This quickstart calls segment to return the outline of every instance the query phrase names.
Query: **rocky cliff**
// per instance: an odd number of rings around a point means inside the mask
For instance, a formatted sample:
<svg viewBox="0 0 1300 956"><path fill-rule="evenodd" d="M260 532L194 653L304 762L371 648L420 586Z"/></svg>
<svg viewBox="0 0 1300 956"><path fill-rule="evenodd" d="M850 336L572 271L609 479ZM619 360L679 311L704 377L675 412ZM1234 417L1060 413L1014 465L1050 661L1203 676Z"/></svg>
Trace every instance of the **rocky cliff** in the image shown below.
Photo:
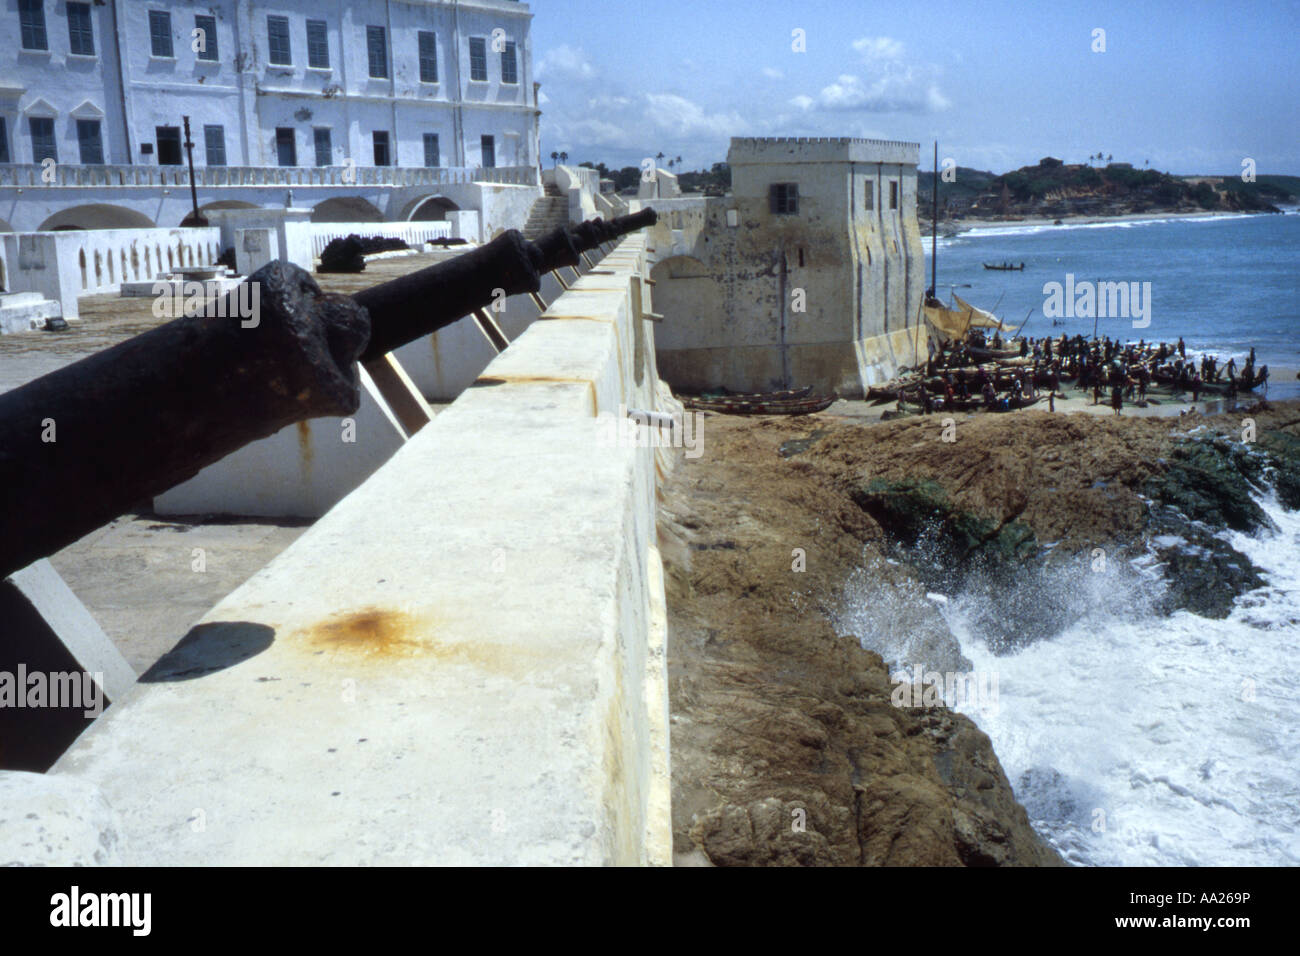
<svg viewBox="0 0 1300 956"><path fill-rule="evenodd" d="M734 865L1059 865L1060 859L1034 832L986 737L971 720L942 706L894 706L889 669L879 653L863 648L845 612L847 584L867 579L872 641L940 671L967 664L928 590L987 589L984 639L1006 652L1026 641L1047 638L1085 612L1070 588L1051 588L1051 574L1085 574L1102 564L1146 559L1167 585L1145 599L1210 615L1225 615L1236 596L1260 583L1256 570L1217 531L1257 529L1267 522L1251 494L1270 484L1291 508L1300 504L1300 410L1286 406L1214 419L1105 419L1034 412L961 419L945 441L939 416L863 426L824 416L793 420L708 417L704 457L681 462L663 492L660 533L669 593L675 848L680 862ZM1032 602L1018 601L1019 585L1043 577Z"/></svg>

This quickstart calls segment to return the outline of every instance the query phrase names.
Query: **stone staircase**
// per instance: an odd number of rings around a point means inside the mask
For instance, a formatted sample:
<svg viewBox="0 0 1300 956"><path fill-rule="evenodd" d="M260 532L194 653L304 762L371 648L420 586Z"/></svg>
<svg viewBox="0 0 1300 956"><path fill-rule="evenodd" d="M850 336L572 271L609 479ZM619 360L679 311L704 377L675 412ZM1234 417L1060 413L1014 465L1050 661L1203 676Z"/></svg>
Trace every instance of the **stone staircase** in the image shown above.
<svg viewBox="0 0 1300 956"><path fill-rule="evenodd" d="M569 222L568 211L568 199L553 182L545 185L545 195L537 199L531 208L529 217L523 229L524 238L535 240L546 233Z"/></svg>

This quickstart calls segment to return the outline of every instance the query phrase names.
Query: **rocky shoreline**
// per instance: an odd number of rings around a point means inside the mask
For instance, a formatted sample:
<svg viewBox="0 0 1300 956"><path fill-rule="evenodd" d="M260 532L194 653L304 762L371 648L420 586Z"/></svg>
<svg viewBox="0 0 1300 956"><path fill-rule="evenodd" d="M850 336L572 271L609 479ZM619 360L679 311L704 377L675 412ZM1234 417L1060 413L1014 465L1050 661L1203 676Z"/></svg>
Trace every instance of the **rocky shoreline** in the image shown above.
<svg viewBox="0 0 1300 956"><path fill-rule="evenodd" d="M1079 576L1142 563L1165 583L1113 598L1145 601L1154 614L1186 609L1206 617L1224 617L1238 596L1262 584L1258 571L1220 532L1258 530L1269 522L1251 495L1270 485L1287 508L1300 507L1300 405L1281 403L1213 418L1102 418L1034 412L961 418L945 442L940 416L863 425L824 415L792 420L707 417L705 456L680 462L663 491L660 532L669 596L675 847L679 862L726 865L1060 865L1061 859L1033 830L984 733L969 718L942 705L894 707L890 665L906 661L942 672L969 668L941 613L941 594L988 594L978 622L990 647L1008 650L1055 634L1086 612Z"/></svg>

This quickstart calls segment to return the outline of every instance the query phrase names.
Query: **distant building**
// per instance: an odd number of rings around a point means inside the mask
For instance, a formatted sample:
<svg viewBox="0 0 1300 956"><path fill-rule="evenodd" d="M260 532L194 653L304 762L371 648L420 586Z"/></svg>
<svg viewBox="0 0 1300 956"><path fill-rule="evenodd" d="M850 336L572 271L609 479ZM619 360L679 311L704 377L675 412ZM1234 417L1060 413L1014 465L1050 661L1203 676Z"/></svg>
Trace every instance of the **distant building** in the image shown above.
<svg viewBox="0 0 1300 956"><path fill-rule="evenodd" d="M0 56L0 190L34 183L30 171L4 173L5 164L35 167L50 158L58 163L58 181L35 184L84 188L55 202L117 205L109 187L90 196L86 186L167 186L167 168L185 164L181 116L189 115L202 200L263 205L250 188L280 186L268 203L282 202L284 184L303 184L280 173L242 171L302 168L347 170L354 175L331 177L337 186L399 187L418 183L417 169L535 169L539 167L538 110L532 67L529 5L511 0L223 0L185 5L151 0L9 0L0 11L0 29L7 38ZM85 225L177 225L146 205L126 203L136 216L103 214ZM538 184L536 175L487 175L499 182ZM380 209L378 218L401 218L402 209ZM331 181L314 173L305 185ZM13 227L39 229L40 223L23 222ZM423 176L429 182L465 178ZM19 203L36 199L30 189Z"/></svg>
<svg viewBox="0 0 1300 956"><path fill-rule="evenodd" d="M921 313L926 271L916 214L918 143L857 139L733 138L728 156L733 190L725 197L650 200L662 217L655 237L659 261L653 268L655 309L666 317L655 333L660 375L674 387L688 391L722 387L735 391L762 391L808 385L853 397L926 358L926 330Z"/></svg>

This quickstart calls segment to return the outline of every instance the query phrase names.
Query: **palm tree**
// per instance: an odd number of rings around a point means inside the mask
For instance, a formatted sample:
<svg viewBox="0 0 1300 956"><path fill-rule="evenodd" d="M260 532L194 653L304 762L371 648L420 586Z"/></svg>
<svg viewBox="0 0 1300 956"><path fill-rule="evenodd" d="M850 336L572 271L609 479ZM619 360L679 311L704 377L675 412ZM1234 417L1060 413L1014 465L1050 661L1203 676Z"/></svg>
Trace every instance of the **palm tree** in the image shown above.
<svg viewBox="0 0 1300 956"><path fill-rule="evenodd" d="M568 155L567 151L561 151L559 155L561 164L567 163Z"/></svg>
<svg viewBox="0 0 1300 956"><path fill-rule="evenodd" d="M1106 158L1107 163L1110 164L1113 159L1113 154L1108 154Z"/></svg>
<svg viewBox="0 0 1300 956"><path fill-rule="evenodd" d="M657 161L661 161L665 158L665 154L661 151L657 154L656 159Z"/></svg>
<svg viewBox="0 0 1300 956"><path fill-rule="evenodd" d="M553 165L557 164L560 156L559 152L553 151L550 155L553 161Z"/></svg>
<svg viewBox="0 0 1300 956"><path fill-rule="evenodd" d="M683 162L683 161L682 157L680 155L676 157L676 163L679 169Z"/></svg>

